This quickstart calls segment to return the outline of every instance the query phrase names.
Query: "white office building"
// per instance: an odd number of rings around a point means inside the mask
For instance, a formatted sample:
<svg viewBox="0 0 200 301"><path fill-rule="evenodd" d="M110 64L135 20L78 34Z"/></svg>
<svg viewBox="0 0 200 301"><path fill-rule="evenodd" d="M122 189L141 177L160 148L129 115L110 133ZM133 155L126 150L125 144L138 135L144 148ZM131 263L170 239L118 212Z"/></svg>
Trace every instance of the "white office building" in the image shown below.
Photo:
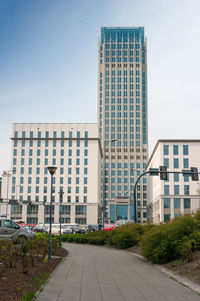
<svg viewBox="0 0 200 301"><path fill-rule="evenodd" d="M52 179L53 183L52 189L53 193L53 223L59 223L59 203L62 202L61 213L61 221L64 223L97 224L101 214L101 187L100 174L102 153L97 124L41 123L17 123L13 125L12 138L12 159L10 171L5 171L2 176L2 195L3 203L0 204L0 215L5 214L14 220L21 219L28 223L35 224L44 222L49 223L50 213L51 177L47 167L56 165L57 169ZM19 204L6 204L11 200L17 200ZM64 192L63 196L59 196L59 192Z"/></svg>
<svg viewBox="0 0 200 301"><path fill-rule="evenodd" d="M160 176L148 176L148 196L147 213L148 221L156 223L165 222L182 215L191 214L198 210L200 207L200 189L198 181L192 181L191 176L183 176L182 170L189 170L193 167L197 167L200 172L200 140L158 140L158 141L152 153L147 165L147 171L151 168L159 168L159 166L166 166L168 171L172 171L176 173L167 174L167 181L160 180Z"/></svg>

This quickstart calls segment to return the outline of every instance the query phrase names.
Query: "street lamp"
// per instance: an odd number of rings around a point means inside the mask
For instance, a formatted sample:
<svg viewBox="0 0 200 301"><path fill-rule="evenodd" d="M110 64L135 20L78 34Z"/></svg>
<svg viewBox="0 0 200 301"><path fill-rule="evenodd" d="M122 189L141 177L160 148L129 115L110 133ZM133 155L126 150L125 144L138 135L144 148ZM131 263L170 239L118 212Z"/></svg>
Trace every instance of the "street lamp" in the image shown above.
<svg viewBox="0 0 200 301"><path fill-rule="evenodd" d="M53 181L52 181L54 173L55 174L57 167L53 166L50 166L48 167L47 168L51 176L51 190L50 205L50 213L49 228L50 228L49 233L49 250L48 259L51 259L51 247L52 231L52 187Z"/></svg>
<svg viewBox="0 0 200 301"><path fill-rule="evenodd" d="M6 210L6 218L8 214L8 207L9 197L8 199L9 191L9 177L10 177L12 172L14 172L14 169L10 170L6 170L3 174L7 176L7 195Z"/></svg>
<svg viewBox="0 0 200 301"><path fill-rule="evenodd" d="M111 143L117 141L117 139L112 139L110 140L104 140L104 147L103 162L103 187L102 192L103 196L102 197L102 219L103 229L104 231L105 219L105 146L107 141L108 143L111 142Z"/></svg>
<svg viewBox="0 0 200 301"><path fill-rule="evenodd" d="M59 191L58 193L60 198L59 213L60 226L60 230L59 243L59 247L61 247L61 219L62 207L61 203L63 202L63 198L64 192L63 191Z"/></svg>
<svg viewBox="0 0 200 301"><path fill-rule="evenodd" d="M30 218L31 214L31 211L32 207L31 207L32 205L32 201L29 201L28 204L29 208L28 206L28 212L26 213L29 213L29 230L30 228L30 220L31 216Z"/></svg>

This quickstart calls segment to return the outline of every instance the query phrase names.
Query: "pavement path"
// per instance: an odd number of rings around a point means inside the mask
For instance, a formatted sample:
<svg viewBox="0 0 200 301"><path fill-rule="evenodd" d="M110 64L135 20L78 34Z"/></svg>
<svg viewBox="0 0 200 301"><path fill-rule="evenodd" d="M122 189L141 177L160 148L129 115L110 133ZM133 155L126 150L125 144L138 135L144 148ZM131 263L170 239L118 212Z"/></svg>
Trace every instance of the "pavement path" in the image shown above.
<svg viewBox="0 0 200 301"><path fill-rule="evenodd" d="M65 243L64 246L69 252L68 256L57 270L44 288L39 294L36 300L41 301L129 301L200 301L200 297L194 292L178 283L165 274L156 269L150 264L143 261L132 254L125 251L110 248L87 245Z"/></svg>

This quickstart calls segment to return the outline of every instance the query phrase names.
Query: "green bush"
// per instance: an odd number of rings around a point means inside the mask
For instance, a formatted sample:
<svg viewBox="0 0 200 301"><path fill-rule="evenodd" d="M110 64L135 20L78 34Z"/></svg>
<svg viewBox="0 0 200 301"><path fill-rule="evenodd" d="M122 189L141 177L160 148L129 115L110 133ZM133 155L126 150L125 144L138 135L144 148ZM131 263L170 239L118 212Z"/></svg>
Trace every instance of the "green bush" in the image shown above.
<svg viewBox="0 0 200 301"><path fill-rule="evenodd" d="M145 230L143 225L136 224L132 223L134 224L127 224L120 227L118 227L112 231L108 237L108 242L110 245L114 245L115 247L120 248L122 249L131 247L137 245L141 239L143 232L144 234L144 230Z"/></svg>
<svg viewBox="0 0 200 301"><path fill-rule="evenodd" d="M198 235L194 236L194 232L198 230L200 225L197 219L193 217L189 216L185 216L178 218L169 223L155 226L151 228L145 232L140 243L140 247L143 255L149 260L155 263L160 263L160 264L168 262L182 257L184 252L184 246L188 240L190 240L193 235L193 240L197 240Z"/></svg>

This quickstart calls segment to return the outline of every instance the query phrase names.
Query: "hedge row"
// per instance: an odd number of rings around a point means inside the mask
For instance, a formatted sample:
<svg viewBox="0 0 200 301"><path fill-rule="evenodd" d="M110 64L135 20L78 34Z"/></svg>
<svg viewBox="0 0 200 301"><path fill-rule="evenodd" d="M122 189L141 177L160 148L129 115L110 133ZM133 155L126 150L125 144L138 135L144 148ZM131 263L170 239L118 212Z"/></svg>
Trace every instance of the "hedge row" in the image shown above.
<svg viewBox="0 0 200 301"><path fill-rule="evenodd" d="M118 248L124 249L135 245L139 242L143 233L144 233L145 227L141 225L137 224L127 224L117 228L111 231L106 232L102 231L90 232L86 234L68 234L62 235L62 241L85 243L101 245L106 244L112 245Z"/></svg>
<svg viewBox="0 0 200 301"><path fill-rule="evenodd" d="M162 264L180 258L191 260L195 251L200 250L200 211L193 216L184 216L175 219L170 223L157 225L149 224L142 225L138 224L127 224L107 232L102 231L90 232L86 234L62 234L62 241L95 244L100 245L107 244L122 249L128 248L137 245L140 247L142 255L154 263Z"/></svg>

